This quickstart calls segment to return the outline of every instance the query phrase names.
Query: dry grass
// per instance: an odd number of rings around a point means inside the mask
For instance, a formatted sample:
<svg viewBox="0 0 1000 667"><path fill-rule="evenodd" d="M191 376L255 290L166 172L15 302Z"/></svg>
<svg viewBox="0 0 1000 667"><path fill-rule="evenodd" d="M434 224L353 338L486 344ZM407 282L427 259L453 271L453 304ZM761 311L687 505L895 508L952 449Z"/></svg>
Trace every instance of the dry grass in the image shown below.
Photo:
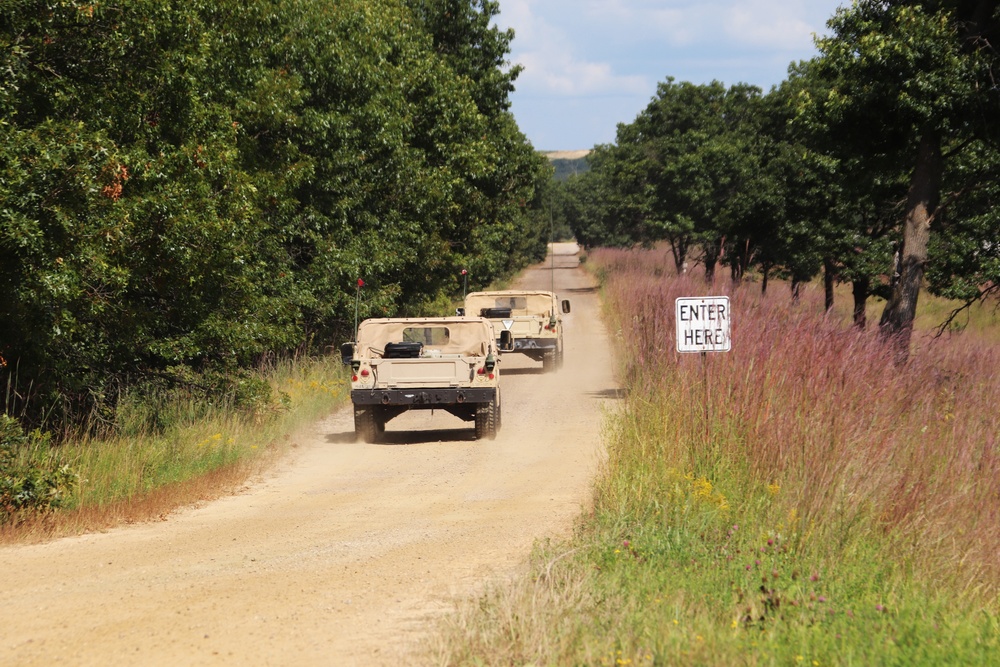
<svg viewBox="0 0 1000 667"><path fill-rule="evenodd" d="M188 480L161 487L141 496L96 506L85 506L30 518L18 524L0 526L0 544L21 544L42 542L57 538L109 530L121 525L166 520L167 516L181 508L194 505L237 493L246 488L246 483L268 466L264 458L252 462L246 461L213 470Z"/></svg>
<svg viewBox="0 0 1000 667"><path fill-rule="evenodd" d="M110 529L117 525L158 520L180 508L238 492L254 477L295 446L300 433L316 420L349 400L345 371L336 358L294 360L267 370L265 376L284 406L251 413L228 408L224 401L209 409L182 401L165 407L171 413L170 426L159 433L140 432L111 438L69 440L53 448L42 442L33 450L20 451L18 455L53 465L68 465L79 479L65 506L42 515L27 516L0 526L0 543L35 542L57 537Z"/></svg>
<svg viewBox="0 0 1000 667"><path fill-rule="evenodd" d="M506 665L531 665L538 655L563 655L568 652L579 653L581 644L586 644L581 628L580 614L594 607L594 588L586 571L570 566L569 558L577 554L581 548L547 542L537 546L532 555L529 571L508 581L494 582L479 598L476 604L464 606L440 625L442 632L431 640L429 654L437 665L487 664L479 661L478 656L489 655L489 664ZM581 664L597 664L602 647L582 648Z"/></svg>

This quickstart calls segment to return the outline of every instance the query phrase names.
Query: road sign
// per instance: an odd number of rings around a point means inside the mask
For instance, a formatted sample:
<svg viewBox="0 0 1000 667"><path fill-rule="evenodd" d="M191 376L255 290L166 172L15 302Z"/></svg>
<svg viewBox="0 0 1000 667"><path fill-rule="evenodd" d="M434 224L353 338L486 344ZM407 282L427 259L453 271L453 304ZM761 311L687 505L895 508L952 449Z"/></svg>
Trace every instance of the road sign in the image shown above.
<svg viewBox="0 0 1000 667"><path fill-rule="evenodd" d="M677 298L675 304L676 326L676 348L678 352L725 352L731 349L731 312L728 297L692 297L688 298Z"/></svg>

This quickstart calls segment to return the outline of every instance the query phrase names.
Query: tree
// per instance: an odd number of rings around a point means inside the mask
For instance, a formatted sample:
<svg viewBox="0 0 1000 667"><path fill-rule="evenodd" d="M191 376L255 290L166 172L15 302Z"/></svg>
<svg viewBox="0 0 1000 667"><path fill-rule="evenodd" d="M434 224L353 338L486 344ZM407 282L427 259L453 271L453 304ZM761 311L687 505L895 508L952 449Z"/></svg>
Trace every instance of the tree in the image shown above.
<svg viewBox="0 0 1000 667"><path fill-rule="evenodd" d="M459 29L442 19L443 40L401 0L326 2L319 0L195 0L180 5L144 0L123 4L46 3L24 0L0 15L0 241L0 381L17 382L18 404L5 407L36 419L52 410L70 420L113 420L115 396L138 386L187 386L211 394L234 384L262 358L335 341L351 327L355 281L362 276L368 284L362 315L417 312L454 289L457 272L466 267L484 283L503 277L544 251L544 238L527 213L544 160L535 154L505 107L514 72L501 70L510 35L488 27L496 5L485 2Z"/></svg>
<svg viewBox="0 0 1000 667"><path fill-rule="evenodd" d="M406 0L425 30L433 38L433 47L458 74L474 83L471 92L479 110L484 116L492 118L510 109L509 95L514 89L513 83L523 69L520 65L506 68L514 33L512 29L501 30L491 23L500 12L500 3L495 0Z"/></svg>
<svg viewBox="0 0 1000 667"><path fill-rule="evenodd" d="M949 160L976 141L993 140L1000 122L1000 97L994 85L997 56L994 46L1000 21L996 0L927 2L923 1L893 2L862 0L848 9L840 9L830 23L835 34L819 41L821 66L834 84L824 104L832 120L832 130L860 154L911 166L900 250L900 269L881 321L883 332L897 342L901 360L907 356L918 294L926 270L932 227L940 214L941 190Z"/></svg>

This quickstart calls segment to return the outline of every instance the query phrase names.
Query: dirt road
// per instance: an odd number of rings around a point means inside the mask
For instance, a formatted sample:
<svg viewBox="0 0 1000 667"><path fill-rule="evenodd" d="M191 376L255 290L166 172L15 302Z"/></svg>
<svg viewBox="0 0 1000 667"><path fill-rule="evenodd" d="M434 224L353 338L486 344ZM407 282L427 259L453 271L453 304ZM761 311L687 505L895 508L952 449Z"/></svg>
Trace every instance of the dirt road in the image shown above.
<svg viewBox="0 0 1000 667"><path fill-rule="evenodd" d="M553 278L560 297L572 299L573 312L565 318L566 364L559 372L541 374L541 364L516 355L503 357L504 426L496 441L473 441L471 427L442 411L409 413L389 423L384 445L354 444L352 414L345 409L320 422L289 458L242 494L175 513L168 520L38 545L0 548L0 665L389 665L422 663L415 650L434 618L489 579L509 573L524 561L535 539L566 534L588 498L590 481L601 454L602 407L615 395L610 356L592 281L579 267L571 246L558 244L553 272L548 261L527 271L518 286L549 289Z"/></svg>

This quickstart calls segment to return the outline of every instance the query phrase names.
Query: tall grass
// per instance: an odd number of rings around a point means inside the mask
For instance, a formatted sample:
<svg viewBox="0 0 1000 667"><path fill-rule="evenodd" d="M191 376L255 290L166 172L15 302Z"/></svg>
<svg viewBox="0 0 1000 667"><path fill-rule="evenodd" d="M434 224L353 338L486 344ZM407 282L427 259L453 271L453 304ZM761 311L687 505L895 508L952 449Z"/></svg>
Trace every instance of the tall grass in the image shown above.
<svg viewBox="0 0 1000 667"><path fill-rule="evenodd" d="M269 400L253 401L248 411L245 396L220 395L211 400L177 391L164 396L125 397L119 407L116 435L102 438L89 437L67 438L58 447L45 440L17 452L22 466L43 461L46 468L64 466L76 475L73 491L57 511L2 527L0 537L9 541L91 530L122 522L144 520L164 514L182 504L215 496L240 485L293 443L295 433L349 399L346 376L338 357L285 360L260 369L253 382L266 384Z"/></svg>
<svg viewBox="0 0 1000 667"><path fill-rule="evenodd" d="M809 289L795 306L785 290L773 289L764 297L756 286L707 285L700 278L669 276L662 252L593 251L589 263L602 278L609 328L615 340L621 377L628 397L625 408L609 420L607 465L596 481L593 514L585 518L574 542L537 555L531 580L493 590L450 622L439 655L446 664L801 664L982 664L996 659L1000 636L997 613L1000 576L1000 454L997 450L1000 349L980 336L917 337L911 362L899 368L873 332L852 329L838 315L823 315L821 291ZM733 316L733 351L702 356L675 353L675 297L729 294Z"/></svg>
<svg viewBox="0 0 1000 667"><path fill-rule="evenodd" d="M795 512L795 524L786 527L802 543L847 544L866 531L875 531L897 556L901 547L933 577L957 577L963 588L976 588L983 597L996 597L1000 580L1000 456L996 441L1000 420L994 397L1000 394L1000 348L966 336L921 337L908 365L897 368L874 331L861 332L825 318L816 302L791 307L783 293L763 297L753 288L731 291L734 327L732 352L701 356L674 354L674 299L718 291L691 277L658 280L643 263L656 255L639 254L632 270L608 272L605 287L612 327L624 342L621 360L631 397L629 425L641 447L658 446L654 456L625 449L623 455L640 455L644 464L635 470L648 479L665 479L663 467L684 469L737 484L736 497L751 498L770 486L783 513ZM633 514L635 498L604 477L598 495L602 502Z"/></svg>

